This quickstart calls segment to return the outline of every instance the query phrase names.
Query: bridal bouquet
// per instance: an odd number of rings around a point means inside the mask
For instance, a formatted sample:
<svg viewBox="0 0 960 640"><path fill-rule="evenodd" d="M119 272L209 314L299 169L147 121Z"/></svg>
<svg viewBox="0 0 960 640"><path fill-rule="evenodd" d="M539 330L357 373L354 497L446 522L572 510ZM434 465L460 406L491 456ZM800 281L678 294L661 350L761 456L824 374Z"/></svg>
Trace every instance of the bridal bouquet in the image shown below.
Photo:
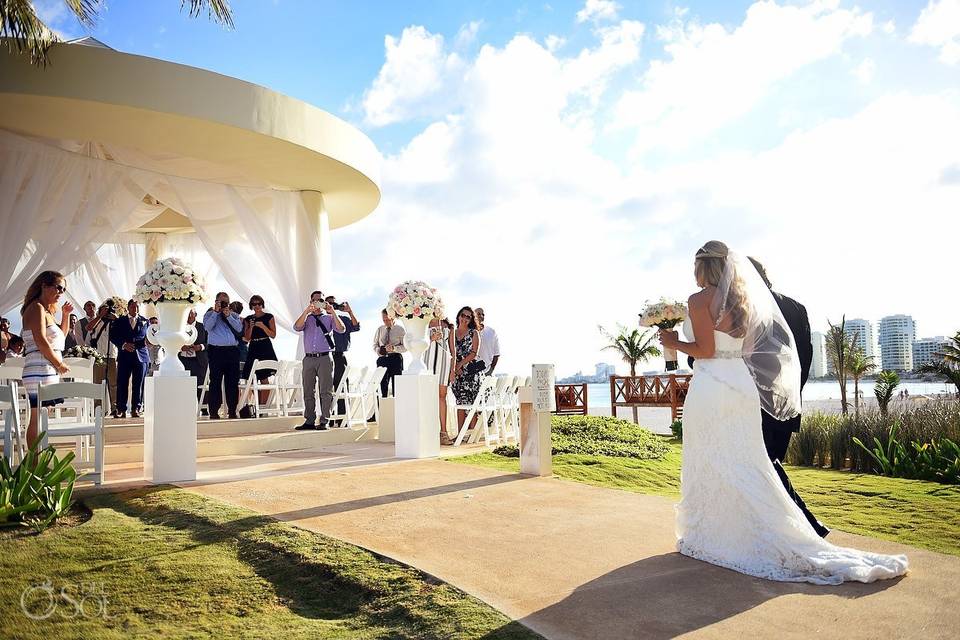
<svg viewBox="0 0 960 640"><path fill-rule="evenodd" d="M157 261L137 282L135 298L142 303L176 302L197 303L203 302L206 298L205 287L202 277L188 265L178 258L172 257Z"/></svg>
<svg viewBox="0 0 960 640"><path fill-rule="evenodd" d="M639 325L646 327L656 327L662 329L672 329L683 322L686 318L688 313L686 305L682 302L662 298L657 303L648 303L639 318ZM667 371L678 369L677 354L675 349L663 348Z"/></svg>
<svg viewBox="0 0 960 640"><path fill-rule="evenodd" d="M97 350L87 346L77 345L65 350L63 353L63 357L78 358L93 359L95 364L100 365L104 363L105 359Z"/></svg>
<svg viewBox="0 0 960 640"><path fill-rule="evenodd" d="M421 281L406 281L395 287L390 294L386 308L388 316L392 318L419 318L430 319L437 318L442 319L445 315L445 307L436 289Z"/></svg>

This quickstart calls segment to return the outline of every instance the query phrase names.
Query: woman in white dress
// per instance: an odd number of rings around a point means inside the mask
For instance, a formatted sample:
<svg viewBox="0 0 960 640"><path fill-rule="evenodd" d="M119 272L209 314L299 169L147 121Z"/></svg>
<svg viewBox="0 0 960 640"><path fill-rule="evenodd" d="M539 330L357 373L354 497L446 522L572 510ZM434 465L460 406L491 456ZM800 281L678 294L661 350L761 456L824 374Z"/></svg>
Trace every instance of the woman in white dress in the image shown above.
<svg viewBox="0 0 960 640"><path fill-rule="evenodd" d="M60 297L66 290L64 276L56 271L45 271L38 275L28 289L21 310L23 330L22 335L25 347L25 360L22 380L28 395L31 411L27 434L27 444L32 446L38 436L38 386L59 382L60 375L69 372L69 367L63 362L62 353L73 307L69 301L64 303L61 309L61 319L58 324L54 316Z"/></svg>
<svg viewBox="0 0 960 640"><path fill-rule="evenodd" d="M446 430L447 414L447 390L452 381L453 363L455 348L452 325L446 318L432 320L429 325L430 329L430 344L423 356L424 362L428 370L434 375L438 375L439 387L439 402L440 444L446 446L454 444Z"/></svg>
<svg viewBox="0 0 960 640"><path fill-rule="evenodd" d="M791 332L775 302L753 266L721 242L710 241L696 253L695 274L701 291L689 297L689 318L683 326L687 341L681 341L675 331L661 331L662 343L695 357L694 373L684 407L684 432L681 492L676 525L678 549L682 554L754 576L780 581L838 584L845 581L869 582L903 575L909 566L906 556L883 555L835 546L818 536L785 490L764 450L760 407L781 421L800 413L800 381L799 362Z"/></svg>

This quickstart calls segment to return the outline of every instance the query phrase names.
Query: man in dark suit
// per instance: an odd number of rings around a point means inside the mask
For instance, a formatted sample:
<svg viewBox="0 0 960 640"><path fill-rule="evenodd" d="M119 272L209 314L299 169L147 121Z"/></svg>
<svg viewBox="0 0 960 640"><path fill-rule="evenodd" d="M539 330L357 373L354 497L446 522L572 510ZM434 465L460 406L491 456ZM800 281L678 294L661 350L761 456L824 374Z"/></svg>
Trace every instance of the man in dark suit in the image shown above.
<svg viewBox="0 0 960 640"><path fill-rule="evenodd" d="M197 379L198 388L197 393L198 401L202 401L200 385L204 383L208 366L208 355L206 350L207 342L207 332L202 322L198 320L196 311L191 309L188 316L187 324L188 331L193 330L194 339L192 343L182 347L178 357L188 372Z"/></svg>
<svg viewBox="0 0 960 640"><path fill-rule="evenodd" d="M125 418L129 391L128 386L132 378L133 385L130 417L138 418L142 409L144 381L150 359L146 343L146 334L149 323L145 317L139 315L139 303L131 298L128 302L128 314L112 322L110 328L110 341L118 348L117 363L118 388L117 393L117 410L119 418Z"/></svg>
<svg viewBox="0 0 960 640"><path fill-rule="evenodd" d="M808 509L801 497L797 494L783 468L781 463L785 458L792 434L799 431L801 427L801 415L785 421L778 420L766 412L762 411L762 426L764 445L778 475L791 498L801 510L816 532L823 538L830 532ZM793 335L801 366L801 392L808 379L812 361L813 351L808 315L804 306L795 300L772 290L772 286L762 264L754 258L750 257L752 263L772 294Z"/></svg>

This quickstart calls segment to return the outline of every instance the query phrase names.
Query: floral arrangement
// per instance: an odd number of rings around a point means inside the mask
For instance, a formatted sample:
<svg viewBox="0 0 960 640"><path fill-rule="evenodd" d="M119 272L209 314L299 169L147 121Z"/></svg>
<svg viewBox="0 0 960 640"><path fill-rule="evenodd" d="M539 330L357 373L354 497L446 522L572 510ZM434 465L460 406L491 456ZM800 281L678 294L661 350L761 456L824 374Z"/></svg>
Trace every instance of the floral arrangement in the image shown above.
<svg viewBox="0 0 960 640"><path fill-rule="evenodd" d="M97 350L87 346L77 345L65 350L63 353L63 357L78 358L93 359L96 365L102 365L105 360L104 356L97 351Z"/></svg>
<svg viewBox="0 0 960 640"><path fill-rule="evenodd" d="M648 303L640 315L639 324L646 327L657 327L661 329L671 329L684 321L689 313L686 306L683 302L669 300L665 298L661 298L657 303Z"/></svg>
<svg viewBox="0 0 960 640"><path fill-rule="evenodd" d="M101 306L105 306L117 315L123 315L127 313L127 306L128 300L116 295L115 295L105 299Z"/></svg>
<svg viewBox="0 0 960 640"><path fill-rule="evenodd" d="M201 276L176 256L157 261L138 281L134 298L143 303L177 302L200 303L206 300L205 284Z"/></svg>
<svg viewBox="0 0 960 640"><path fill-rule="evenodd" d="M390 293L386 309L388 316L392 318L411 318L415 317L429 319L446 317L444 304L436 289L421 281L405 281L399 285Z"/></svg>

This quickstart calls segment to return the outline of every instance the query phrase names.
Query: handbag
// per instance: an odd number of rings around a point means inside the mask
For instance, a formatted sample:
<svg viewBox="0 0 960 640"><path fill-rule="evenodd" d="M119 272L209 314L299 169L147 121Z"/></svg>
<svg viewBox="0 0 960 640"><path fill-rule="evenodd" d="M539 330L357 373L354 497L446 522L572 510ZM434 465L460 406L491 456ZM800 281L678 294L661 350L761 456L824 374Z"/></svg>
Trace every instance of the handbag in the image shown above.
<svg viewBox="0 0 960 640"><path fill-rule="evenodd" d="M484 361L480 360L473 360L464 367L464 370L467 374L472 375L485 371L487 367Z"/></svg>

